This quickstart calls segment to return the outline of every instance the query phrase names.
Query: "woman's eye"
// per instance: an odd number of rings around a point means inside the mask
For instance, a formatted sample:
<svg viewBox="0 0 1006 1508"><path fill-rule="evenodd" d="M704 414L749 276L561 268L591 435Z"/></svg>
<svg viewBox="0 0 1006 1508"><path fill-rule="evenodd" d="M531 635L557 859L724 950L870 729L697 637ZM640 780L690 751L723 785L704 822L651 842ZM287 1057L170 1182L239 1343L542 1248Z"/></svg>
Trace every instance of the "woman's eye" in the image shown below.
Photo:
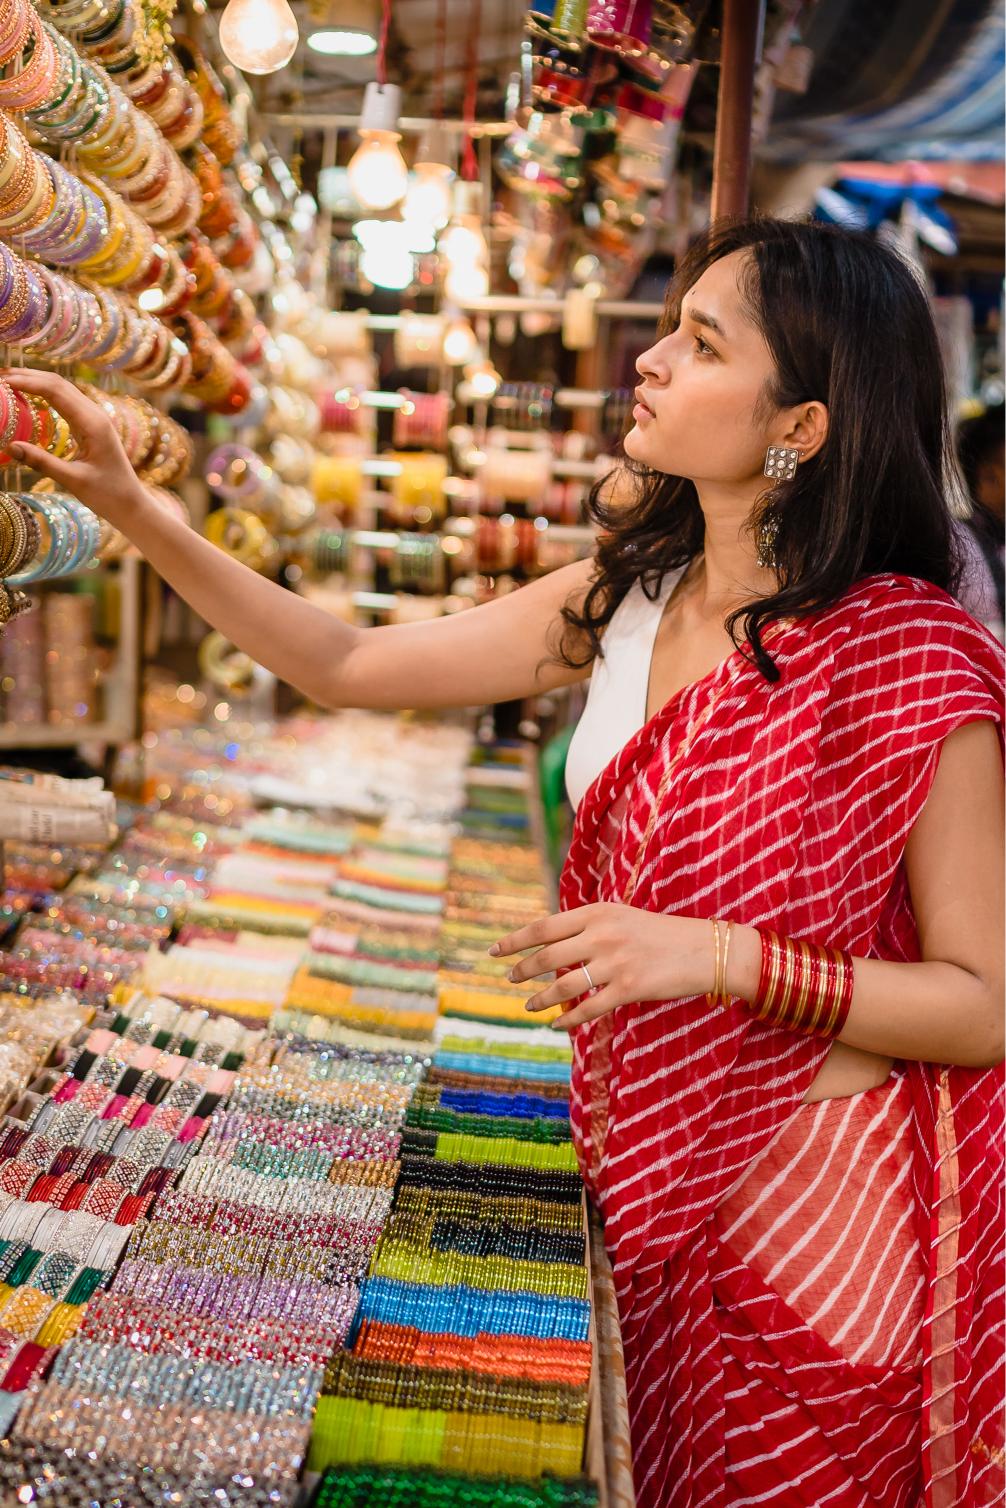
<svg viewBox="0 0 1006 1508"><path fill-rule="evenodd" d="M714 355L715 353L711 347L706 343L702 337L696 335L695 339L698 352L703 355L707 354Z"/></svg>

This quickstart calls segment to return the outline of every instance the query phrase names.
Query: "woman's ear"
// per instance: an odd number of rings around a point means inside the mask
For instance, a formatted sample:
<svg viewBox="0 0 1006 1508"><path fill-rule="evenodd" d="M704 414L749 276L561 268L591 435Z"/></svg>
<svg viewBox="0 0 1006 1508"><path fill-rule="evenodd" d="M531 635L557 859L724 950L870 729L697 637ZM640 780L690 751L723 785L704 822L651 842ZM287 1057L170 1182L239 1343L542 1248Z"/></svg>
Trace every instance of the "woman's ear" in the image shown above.
<svg viewBox="0 0 1006 1508"><path fill-rule="evenodd" d="M824 444L828 433L829 417L827 407L817 399L789 410L783 421L787 426L784 436L772 443L801 450L804 462L817 454Z"/></svg>

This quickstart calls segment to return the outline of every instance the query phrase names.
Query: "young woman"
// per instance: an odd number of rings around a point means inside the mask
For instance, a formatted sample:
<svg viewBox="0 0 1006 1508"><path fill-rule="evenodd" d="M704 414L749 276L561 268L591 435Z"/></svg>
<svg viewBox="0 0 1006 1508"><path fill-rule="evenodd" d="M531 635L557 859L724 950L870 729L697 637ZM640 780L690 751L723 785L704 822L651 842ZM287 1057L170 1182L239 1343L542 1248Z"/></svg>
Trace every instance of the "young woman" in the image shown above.
<svg viewBox="0 0 1006 1508"><path fill-rule="evenodd" d="M1001 1270L1003 792L1001 655L996 641L952 600L957 568L943 484L948 435L939 353L925 297L911 272L888 248L831 228L765 220L712 229L688 255L671 286L663 334L639 360L639 401L625 446L639 493L632 505L593 504L603 532L596 555L483 608L431 623L358 630L335 621L232 561L158 508L132 474L107 418L60 377L20 371L7 379L52 401L73 426L81 448L71 463L24 446L24 458L112 521L200 614L263 664L325 706L432 708L510 700L595 674L568 770L578 818L562 882L562 909L495 945L534 992L529 1010L560 1004L576 1050L571 1118L584 1175L604 1217L623 1323L636 1489L640 1507L931 1508L998 1503L1003 1492Z"/></svg>

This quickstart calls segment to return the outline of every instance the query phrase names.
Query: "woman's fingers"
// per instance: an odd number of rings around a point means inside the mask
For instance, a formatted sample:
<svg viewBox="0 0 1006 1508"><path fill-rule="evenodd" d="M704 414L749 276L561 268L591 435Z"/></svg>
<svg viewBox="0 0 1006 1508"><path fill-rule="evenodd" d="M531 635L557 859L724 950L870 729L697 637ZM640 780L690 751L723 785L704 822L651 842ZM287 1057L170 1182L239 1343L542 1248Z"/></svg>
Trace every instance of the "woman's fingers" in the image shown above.
<svg viewBox="0 0 1006 1508"><path fill-rule="evenodd" d="M534 922L504 937L487 950L492 957L501 957L533 947L538 947L571 937L583 931L586 923L587 907L558 913Z"/></svg>
<svg viewBox="0 0 1006 1508"><path fill-rule="evenodd" d="M613 985L600 990L574 1009L565 1012L548 1023L549 1027L554 1030L569 1030L585 1022L591 1021L615 1009L624 1002L619 997Z"/></svg>
<svg viewBox="0 0 1006 1508"><path fill-rule="evenodd" d="M34 470L56 482L67 490L73 492L74 467L70 461L52 455L41 447L28 442L16 442L9 445L10 453L17 462Z"/></svg>
<svg viewBox="0 0 1006 1508"><path fill-rule="evenodd" d="M527 1001L526 1010L536 1012L557 1005L563 1004L567 1001L588 993L591 987L582 965L578 965L537 995Z"/></svg>
<svg viewBox="0 0 1006 1508"><path fill-rule="evenodd" d="M577 936L542 949L518 961L509 972L509 980L516 982L538 978L544 975L582 962L584 950L584 939L578 935Z"/></svg>
<svg viewBox="0 0 1006 1508"><path fill-rule="evenodd" d="M107 428L111 429L111 422L99 406L75 387L73 383L58 374L29 368L17 368L0 371L0 377L16 390L43 397L64 417L78 436L100 435Z"/></svg>

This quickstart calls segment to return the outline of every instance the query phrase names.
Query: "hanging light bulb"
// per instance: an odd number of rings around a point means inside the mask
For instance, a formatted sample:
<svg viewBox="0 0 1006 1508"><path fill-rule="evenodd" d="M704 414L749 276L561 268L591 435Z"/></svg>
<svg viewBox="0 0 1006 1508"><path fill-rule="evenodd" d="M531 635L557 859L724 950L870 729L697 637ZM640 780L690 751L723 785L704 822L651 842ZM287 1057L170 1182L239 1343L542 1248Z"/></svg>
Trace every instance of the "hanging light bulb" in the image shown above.
<svg viewBox="0 0 1006 1508"><path fill-rule="evenodd" d="M438 249L447 265L444 289L446 297L457 304L485 297L489 289L489 250L482 227L482 209L481 186L478 182L460 181L454 184L452 220L438 241Z"/></svg>
<svg viewBox="0 0 1006 1508"><path fill-rule="evenodd" d="M299 39L297 22L287 0L229 0L219 23L219 39L222 50L232 64L244 72L259 75L272 73L286 66L294 55Z"/></svg>
<svg viewBox="0 0 1006 1508"><path fill-rule="evenodd" d="M473 398L487 399L492 397L500 386L501 376L487 359L467 367L465 372Z"/></svg>
<svg viewBox="0 0 1006 1508"><path fill-rule="evenodd" d="M365 208L386 209L398 203L405 195L408 185L408 172L398 147L400 135L397 129L401 92L398 86L373 82L366 86L359 130L362 142L348 164L348 180L355 199Z"/></svg>
<svg viewBox="0 0 1006 1508"><path fill-rule="evenodd" d="M405 199L403 210L404 218L428 225L435 230L441 229L448 224L451 207L450 185L453 171L444 165L432 163L416 164Z"/></svg>
<svg viewBox="0 0 1006 1508"><path fill-rule="evenodd" d="M412 283L414 275L412 226L400 221L383 221L371 219L357 222L353 228L353 233L363 248L359 269L374 286L401 291Z"/></svg>
<svg viewBox="0 0 1006 1508"><path fill-rule="evenodd" d="M449 266L444 280L444 294L451 301L457 303L466 303L487 297L489 289L489 275L486 267L476 262L461 262Z"/></svg>
<svg viewBox="0 0 1006 1508"><path fill-rule="evenodd" d="M454 315L445 328L442 348L445 361L451 366L462 366L474 359L478 349L476 335L469 322L459 315Z"/></svg>
<svg viewBox="0 0 1006 1508"><path fill-rule="evenodd" d="M436 231L446 226L450 218L452 205L451 186L455 171L448 165L452 154L446 131L440 126L434 126L427 131L421 140L414 165L414 174L407 193L403 212L404 218L428 224Z"/></svg>

